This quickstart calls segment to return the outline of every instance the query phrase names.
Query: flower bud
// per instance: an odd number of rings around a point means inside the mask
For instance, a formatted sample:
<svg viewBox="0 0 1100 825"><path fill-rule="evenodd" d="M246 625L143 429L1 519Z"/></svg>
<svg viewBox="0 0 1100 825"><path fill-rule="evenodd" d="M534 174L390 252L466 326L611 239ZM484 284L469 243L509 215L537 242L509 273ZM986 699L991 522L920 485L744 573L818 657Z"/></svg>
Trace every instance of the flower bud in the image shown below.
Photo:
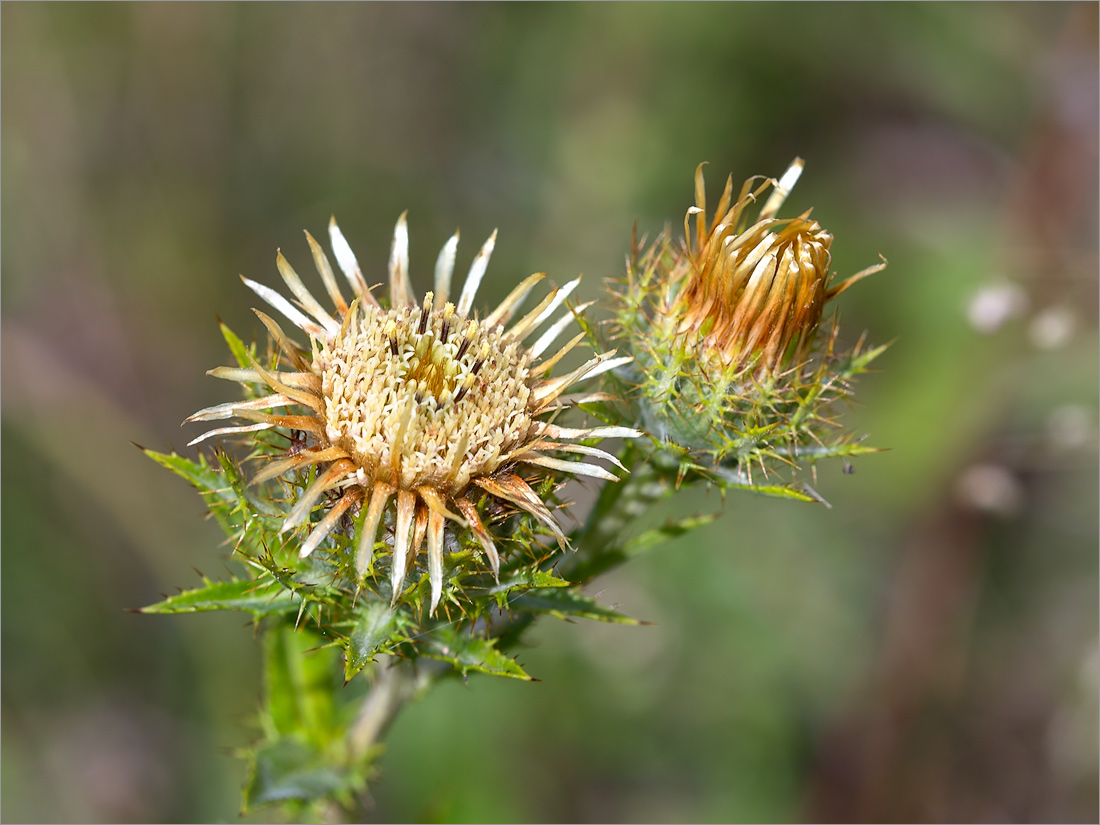
<svg viewBox="0 0 1100 825"><path fill-rule="evenodd" d="M803 162L797 158L780 181L768 180L752 191L753 180L746 181L736 202L731 205L732 177L728 181L709 229L706 220L705 192L701 164L696 170L696 204L685 219L685 231L694 215L695 233L688 232L684 251L686 281L670 310L677 318L676 333L695 341L704 358L714 357L739 370L755 365L759 374L766 374L805 357L826 303L857 280L882 267L874 267L830 288L830 248L833 238L806 212L796 218L781 219L774 216L802 171ZM747 212L766 187L773 186L772 195L751 224Z"/></svg>
<svg viewBox="0 0 1100 825"><path fill-rule="evenodd" d="M781 457L816 439L815 427L828 404L846 394L847 364L868 360L858 347L842 355L835 351L836 327L823 335L819 330L825 305L857 281L885 267L882 262L835 284L830 270L833 236L806 212L789 219L777 215L802 171L803 161L797 158L779 180L750 178L734 199L732 177L728 178L714 214L708 219L702 164L695 172L695 202L684 219L685 240L673 243L667 231L648 246L636 244L629 266L626 289L619 294L617 338L636 358L629 372L641 418L653 436L691 450L710 453L715 462ZM756 204L770 190L761 207Z"/></svg>

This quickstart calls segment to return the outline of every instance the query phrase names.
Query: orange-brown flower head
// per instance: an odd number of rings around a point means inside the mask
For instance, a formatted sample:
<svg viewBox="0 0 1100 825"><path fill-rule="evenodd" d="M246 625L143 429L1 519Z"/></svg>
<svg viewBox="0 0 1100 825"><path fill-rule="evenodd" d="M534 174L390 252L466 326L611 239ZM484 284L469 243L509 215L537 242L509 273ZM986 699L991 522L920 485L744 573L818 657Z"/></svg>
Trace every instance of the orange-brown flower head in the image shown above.
<svg viewBox="0 0 1100 825"><path fill-rule="evenodd" d="M728 180L712 220L708 227L702 163L695 172L695 203L685 219L686 243L684 253L687 280L671 308L678 321L676 333L696 342L704 355L719 358L724 365L740 368L755 364L760 374L776 371L791 360L804 360L826 303L859 279L882 267L877 265L831 287L830 248L833 238L806 212L795 218L775 217L803 169L803 162L797 158L780 180L746 180L735 203L732 199L732 175ZM770 186L773 191L753 221L748 211ZM694 233L689 226L694 215Z"/></svg>
<svg viewBox="0 0 1100 825"><path fill-rule="evenodd" d="M356 570L361 577L370 566L383 513L396 498L391 567L393 602L401 594L405 573L427 540L432 612L441 598L444 537L448 524L469 529L482 547L495 575L500 563L495 543L479 517L473 493L479 490L534 515L564 544L564 536L543 500L515 470L521 465L612 480L617 478L597 465L553 457L559 451L616 460L599 448L570 442L578 438L635 437L638 431L618 426L568 430L543 419L573 402L562 394L569 386L631 360L605 352L562 377L546 377L552 366L585 336L579 334L548 360L541 357L575 317L568 310L530 345L526 341L564 302L580 279L550 292L531 312L512 324L513 314L544 274L533 275L521 282L496 310L483 319L473 313L473 303L495 243L495 231L474 260L457 303L448 300L459 234L445 244L435 267L435 289L417 303L408 278L408 233L404 214L396 225L389 270L389 307L383 307L368 288L355 257L334 220L330 225L331 243L339 265L356 296L350 305L344 300L326 255L307 232L316 267L336 310L332 315L318 303L280 252L276 264L297 305L270 288L244 278L246 284L311 338L311 354L292 343L274 320L256 311L280 349L286 369L218 368L210 374L246 384L263 383L271 393L261 398L218 405L192 415L189 422L239 417L255 423L216 429L196 439L275 428L307 432L309 448L270 463L253 479L256 483L317 464L317 479L303 491L281 526L284 532L304 523L330 490L340 493L300 546L303 558L313 552L347 512L364 511ZM264 410L295 406L300 413L279 415Z"/></svg>
<svg viewBox="0 0 1100 825"><path fill-rule="evenodd" d="M618 375L635 402L636 413L654 439L710 456L712 463L746 465L753 455L774 458L809 448L826 420L825 408L846 393L849 380L869 363L859 344L847 354L837 351L836 324L825 335L819 327L826 304L858 280L884 267L881 263L833 285L830 250L834 238L805 212L794 219L776 216L802 171L803 162L797 158L780 179L750 178L735 196L732 177L728 178L714 214L708 217L702 163L695 171L695 203L685 216L685 239L674 241L668 229L649 244L635 242L623 289L617 293L615 340L635 357Z"/></svg>

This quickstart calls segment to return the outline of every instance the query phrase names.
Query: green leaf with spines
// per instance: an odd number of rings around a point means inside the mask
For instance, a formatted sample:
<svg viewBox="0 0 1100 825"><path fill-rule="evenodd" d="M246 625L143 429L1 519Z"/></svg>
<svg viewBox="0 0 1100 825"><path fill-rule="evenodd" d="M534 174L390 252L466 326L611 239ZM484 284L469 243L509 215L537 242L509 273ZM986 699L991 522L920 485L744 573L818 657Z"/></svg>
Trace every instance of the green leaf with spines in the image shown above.
<svg viewBox="0 0 1100 825"><path fill-rule="evenodd" d="M749 480L740 470L719 467L715 469L716 475L714 481L723 491L733 489L743 490L766 496L808 502L822 502L820 497L807 494L789 485L762 484Z"/></svg>
<svg viewBox="0 0 1100 825"><path fill-rule="evenodd" d="M391 609L387 603L378 599L368 599L356 609L354 623L349 633L341 642L345 652L345 663L344 674L345 682L349 681L356 675L380 653L388 652L408 639L406 631L411 621L404 610Z"/></svg>
<svg viewBox="0 0 1100 825"><path fill-rule="evenodd" d="M304 601L332 606L336 606L347 597L338 587L331 569L327 570L318 570L324 564L320 559L312 558L305 560L294 559L307 567L304 571L296 567L283 567L269 551L254 557L245 556L244 560L253 567L272 577L278 584Z"/></svg>
<svg viewBox="0 0 1100 825"><path fill-rule="evenodd" d="M238 501L247 504L251 511L260 515L281 517L284 515L276 507L251 495L248 491L238 464L225 451L219 450L217 456L225 480L230 486Z"/></svg>
<svg viewBox="0 0 1100 825"><path fill-rule="evenodd" d="M819 444L793 447L788 449L782 448L777 448L777 452L782 455L787 455L793 458L804 458L813 461L827 458L844 457L851 457L879 452L883 452L885 448L879 448L863 446L858 442L843 442L834 444Z"/></svg>
<svg viewBox="0 0 1100 825"><path fill-rule="evenodd" d="M540 589L525 593L515 598L510 604L510 608L515 611L528 611L552 615L562 619L583 618L612 623L636 625L643 623L598 603L594 598L580 594L574 590L556 589Z"/></svg>
<svg viewBox="0 0 1100 825"><path fill-rule="evenodd" d="M362 791L366 785L365 771L359 766L346 766L334 760L318 749L293 737L284 737L256 748L250 755L250 766L243 797L243 812L262 805L293 802L306 803L332 798L350 801L353 795Z"/></svg>
<svg viewBox="0 0 1100 825"><path fill-rule="evenodd" d="M187 480L198 489L213 516L226 535L236 542L240 539L243 525L247 524L249 513L248 504L240 499L237 490L222 470L216 469L208 463L205 455L200 452L196 462L174 453L169 454L143 449L144 453L158 463ZM219 462L223 453L218 450Z"/></svg>
<svg viewBox="0 0 1100 825"><path fill-rule="evenodd" d="M465 677L472 670L492 675L519 679L528 681L533 680L515 660L497 649L495 640L484 638L459 629L453 625L443 625L418 639L424 643L424 655L434 659L448 662Z"/></svg>
<svg viewBox="0 0 1100 825"><path fill-rule="evenodd" d="M272 506L248 494L238 465L222 450L216 450L218 467L211 465L201 451L196 462L175 453L166 454L147 449L142 451L159 464L186 479L199 490L215 520L232 541L235 551L252 552L268 543L275 531L265 531L258 519L282 518L282 513Z"/></svg>
<svg viewBox="0 0 1100 825"><path fill-rule="evenodd" d="M836 371L842 379L849 379L867 371L871 362L878 358L892 345L893 341L862 351L859 345L852 351L845 364Z"/></svg>
<svg viewBox="0 0 1100 825"><path fill-rule="evenodd" d="M142 608L140 612L150 614L167 614L190 613L220 610L237 610L249 612L255 617L279 614L293 614L298 610L300 602L276 582L233 579L228 581L214 582L204 578L204 586L183 592L152 605Z"/></svg>
<svg viewBox="0 0 1100 825"><path fill-rule="evenodd" d="M509 574L502 575L500 583L494 582L483 591L488 595L496 596L499 600L513 591L540 588L550 588L567 587L571 584L552 570L543 570L536 566L528 565Z"/></svg>
<svg viewBox="0 0 1100 825"><path fill-rule="evenodd" d="M197 463L174 452L170 454L162 453L153 450L142 448L143 452L154 461L187 480L201 492L214 494L218 500L228 503L236 503L236 496L231 487L227 487L220 473L209 465L204 455L200 451Z"/></svg>

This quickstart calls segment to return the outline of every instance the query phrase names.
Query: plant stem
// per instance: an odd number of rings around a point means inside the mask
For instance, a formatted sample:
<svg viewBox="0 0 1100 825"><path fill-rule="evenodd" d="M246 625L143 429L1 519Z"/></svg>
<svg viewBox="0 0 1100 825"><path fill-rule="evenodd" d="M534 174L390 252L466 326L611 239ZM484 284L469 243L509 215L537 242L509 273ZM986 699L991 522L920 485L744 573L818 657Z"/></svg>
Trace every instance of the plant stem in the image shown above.
<svg viewBox="0 0 1100 825"><path fill-rule="evenodd" d="M558 567L564 578L573 583L583 583L624 563L629 557L615 548L625 526L654 503L670 494L673 488L668 476L678 464L675 458L663 452L647 453L628 443L619 457L629 474L622 482L604 486L584 525L571 536L576 552ZM499 639L499 648L505 649L519 642L522 635L538 616L534 612L514 616L493 628L493 635Z"/></svg>
<svg viewBox="0 0 1100 825"><path fill-rule="evenodd" d="M354 760L364 759L371 749L377 746L386 730L402 707L417 696L431 682L431 674L424 670L418 672L410 662L397 659L389 659L377 665L377 675L348 734L348 741L351 755Z"/></svg>
<svg viewBox="0 0 1100 825"><path fill-rule="evenodd" d="M613 550L621 540L624 528L653 505L670 494L674 488L669 477L678 464L675 457L660 451L647 453L628 443L620 457L630 474L619 483L605 485L584 526L575 537L576 553L561 566L561 571L564 577L573 582L584 582L625 562L626 556Z"/></svg>

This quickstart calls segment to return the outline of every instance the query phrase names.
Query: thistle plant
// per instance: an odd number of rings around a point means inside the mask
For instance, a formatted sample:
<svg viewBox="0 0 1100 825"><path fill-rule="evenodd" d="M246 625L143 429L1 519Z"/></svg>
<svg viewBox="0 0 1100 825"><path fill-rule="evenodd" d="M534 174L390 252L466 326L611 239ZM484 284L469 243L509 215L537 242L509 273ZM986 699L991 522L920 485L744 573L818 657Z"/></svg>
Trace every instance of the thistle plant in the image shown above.
<svg viewBox="0 0 1100 825"><path fill-rule="evenodd" d="M607 330L566 302L580 279L544 291L545 273L528 276L487 315L477 310L477 293L495 245L495 231L476 254L456 301L451 298L459 235L455 233L436 258L432 288L418 300L411 285L407 217L397 220L388 267L388 295L376 294L334 219L329 226L330 248L351 295L348 300L326 253L307 231L314 267L332 307L324 307L280 251L275 264L293 300L267 285L241 278L292 330L257 308L268 341L248 344L222 325L234 363L209 373L240 385L243 397L195 412L185 423L230 422L202 432L189 445L243 441L244 450L215 449L196 458L145 451L196 486L230 540L239 575L189 590L144 609L152 614L234 609L251 614L263 646L265 683L259 742L244 755L251 765L243 805L282 804L292 818L349 819L359 810L388 726L400 709L441 679L474 672L529 680L513 652L531 623L543 615L633 623L582 591L589 580L636 554L715 518L695 517L644 530L632 526L650 503L697 483L813 501L820 498L793 474L800 464L868 451L837 429L833 411L880 349L841 348L836 320L821 330L825 305L879 264L834 285L829 269L831 237L806 213L796 218L775 217L802 167L798 160L780 180L750 178L734 201L731 178L708 225L701 165L682 241L667 230L649 244L633 241L625 276L613 293ZM578 478L599 488L595 505L566 532L567 483ZM555 370L581 344L591 354L572 370ZM757 198L770 189L770 197L750 220ZM531 294L542 297L521 313Z"/></svg>

